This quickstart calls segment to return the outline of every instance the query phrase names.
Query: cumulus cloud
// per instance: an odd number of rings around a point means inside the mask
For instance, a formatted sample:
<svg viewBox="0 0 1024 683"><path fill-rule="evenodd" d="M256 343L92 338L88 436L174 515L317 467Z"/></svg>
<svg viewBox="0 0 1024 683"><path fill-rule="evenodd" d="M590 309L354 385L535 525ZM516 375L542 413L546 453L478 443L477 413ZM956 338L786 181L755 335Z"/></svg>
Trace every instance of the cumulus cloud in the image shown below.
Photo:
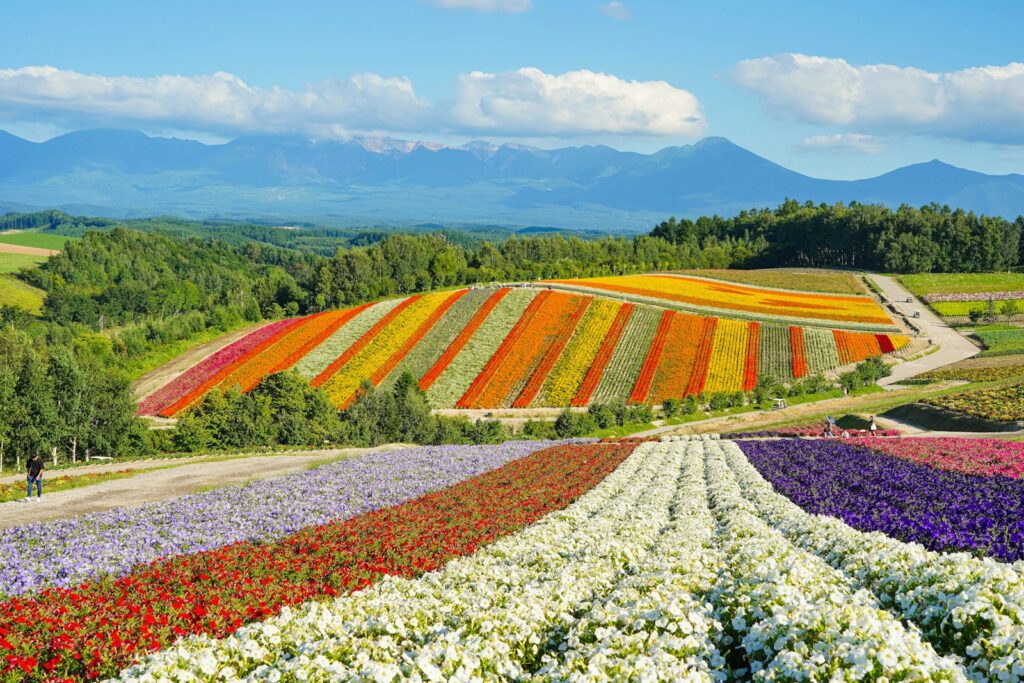
<svg viewBox="0 0 1024 683"><path fill-rule="evenodd" d="M223 72L196 76L167 75L148 78L93 75L43 66L0 70L0 111L9 115L27 114L102 125L151 124L199 129L214 132L277 131L313 130L341 125L357 129L413 126L429 114L430 105L417 97L408 78L390 78L371 73L358 74L346 80L330 80L298 90L253 87L232 74Z"/></svg>
<svg viewBox="0 0 1024 683"><path fill-rule="evenodd" d="M427 0L433 5L447 9L465 9L485 13L499 12L520 13L529 11L532 7L532 0Z"/></svg>
<svg viewBox="0 0 1024 683"><path fill-rule="evenodd" d="M623 21L631 19L632 15L629 9L621 2L615 0L602 5L601 4L600 11L605 15L617 20Z"/></svg>
<svg viewBox="0 0 1024 683"><path fill-rule="evenodd" d="M880 153L883 149L881 142L874 136L856 133L837 134L806 137L797 147L798 151L811 152L819 152L836 154L843 153L849 153L873 155Z"/></svg>
<svg viewBox="0 0 1024 683"><path fill-rule="evenodd" d="M308 85L300 89L251 86L235 75L223 72L194 76L169 75L150 78L92 75L45 66L0 70L0 120L60 121L67 129L100 126L187 130L226 135L254 132L304 133L325 137L343 137L358 133L492 134L505 136L570 137L590 135L697 136L706 125L696 96L662 81L625 81L614 76L584 70L552 75L532 68L502 73L471 72L457 78L454 102L436 103L418 97L410 79L368 73Z"/></svg>
<svg viewBox="0 0 1024 683"><path fill-rule="evenodd" d="M524 68L516 71L499 73L472 72L459 77L452 119L462 128L484 132L492 131L508 134L570 137L600 132L621 135L670 136L696 137L704 132L706 123L697 98L691 93L662 81L627 81L612 75L584 70L549 75L535 68Z"/></svg>
<svg viewBox="0 0 1024 683"><path fill-rule="evenodd" d="M881 64L857 66L842 59L788 53L740 62L732 73L736 82L758 95L767 109L797 121L864 129L912 132L1012 144L1024 144L1024 64L974 67L950 72L931 72L916 68Z"/></svg>

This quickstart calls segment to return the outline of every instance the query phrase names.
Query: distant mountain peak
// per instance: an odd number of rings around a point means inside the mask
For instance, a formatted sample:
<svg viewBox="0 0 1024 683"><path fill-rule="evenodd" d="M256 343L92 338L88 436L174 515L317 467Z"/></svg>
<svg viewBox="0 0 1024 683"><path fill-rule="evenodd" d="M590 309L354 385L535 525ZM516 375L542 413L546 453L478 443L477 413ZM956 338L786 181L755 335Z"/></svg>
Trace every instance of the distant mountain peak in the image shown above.
<svg viewBox="0 0 1024 683"><path fill-rule="evenodd" d="M732 214L744 209L776 205L786 198L819 202L850 202L921 205L936 202L1011 218L1024 212L1024 175L993 176L953 166L937 159L897 169L876 177L850 181L817 179L797 173L717 135L648 154L616 150L606 145L585 145L546 149L520 144L476 140L459 145L377 136L317 139L295 134L245 136L219 146L171 138L154 138L133 130L80 130L37 144L0 131L0 204L63 209L105 215L172 214L199 217L269 218L287 225L316 217L354 224L465 223L518 226L558 225L567 228L595 228L614 231L642 230L669 215Z"/></svg>

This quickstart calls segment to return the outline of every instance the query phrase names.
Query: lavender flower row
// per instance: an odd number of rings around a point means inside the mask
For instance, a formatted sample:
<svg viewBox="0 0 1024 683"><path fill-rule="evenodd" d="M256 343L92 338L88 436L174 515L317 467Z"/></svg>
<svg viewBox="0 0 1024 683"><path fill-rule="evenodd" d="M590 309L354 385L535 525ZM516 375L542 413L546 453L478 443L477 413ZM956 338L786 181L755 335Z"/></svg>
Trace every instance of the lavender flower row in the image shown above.
<svg viewBox="0 0 1024 683"><path fill-rule="evenodd" d="M337 462L286 477L200 493L133 508L119 508L69 519L29 524L0 531L0 595L17 595L51 586L71 586L101 575L122 575L137 565L165 557L208 550L247 540L263 541L279 538L305 527L347 518L410 500L494 469L555 443L518 441L496 446L434 446L371 454Z"/></svg>
<svg viewBox="0 0 1024 683"><path fill-rule="evenodd" d="M997 300L1024 299L1024 290L1018 290L1014 291L990 292L964 293L943 293L927 295L922 298L929 303L948 302L961 302L980 301Z"/></svg>
<svg viewBox="0 0 1024 683"><path fill-rule="evenodd" d="M901 541L919 543L932 551L964 551L1005 561L1024 559L1024 480L995 476L988 477L938 470L923 464L873 452L862 446L834 440L737 441L737 443L765 479L807 512L840 518L854 528L865 531L879 531Z"/></svg>

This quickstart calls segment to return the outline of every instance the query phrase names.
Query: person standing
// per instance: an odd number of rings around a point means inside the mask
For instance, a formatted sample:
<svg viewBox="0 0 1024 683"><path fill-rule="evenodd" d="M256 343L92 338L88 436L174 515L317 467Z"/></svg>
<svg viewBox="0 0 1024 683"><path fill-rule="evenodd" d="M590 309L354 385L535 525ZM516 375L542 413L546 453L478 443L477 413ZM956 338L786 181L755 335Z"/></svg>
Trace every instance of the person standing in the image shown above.
<svg viewBox="0 0 1024 683"><path fill-rule="evenodd" d="M37 499L41 498L42 486L43 472L45 465L43 458L39 455L35 453L27 462L27 494L28 500L31 500L33 482L36 486L37 494Z"/></svg>
<svg viewBox="0 0 1024 683"><path fill-rule="evenodd" d="M870 422L869 429L871 437L875 437L878 429L875 420L874 415L870 416Z"/></svg>

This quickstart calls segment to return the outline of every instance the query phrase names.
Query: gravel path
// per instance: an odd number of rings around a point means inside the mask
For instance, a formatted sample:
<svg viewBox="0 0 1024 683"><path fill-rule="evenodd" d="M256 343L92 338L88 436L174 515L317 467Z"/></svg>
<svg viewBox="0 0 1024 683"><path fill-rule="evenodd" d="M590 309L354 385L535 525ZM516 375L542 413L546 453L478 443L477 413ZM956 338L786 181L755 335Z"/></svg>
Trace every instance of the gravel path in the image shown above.
<svg viewBox="0 0 1024 683"><path fill-rule="evenodd" d="M311 451L285 455L264 455L209 462L200 461L177 465L177 461L154 461L150 467L171 464L176 465L166 469L143 472L134 476L54 493L46 493L44 480L44 494L41 500L29 502L22 500L0 503L0 529L32 522L72 517L86 513L106 510L116 507L134 507L196 492L200 488L238 484L253 480L274 478L301 471L312 465L332 458L353 457L367 453L403 448L403 445L388 445L372 449L346 449ZM123 464L110 466L115 470L126 468ZM18 479L24 482L24 474Z"/></svg>
<svg viewBox="0 0 1024 683"><path fill-rule="evenodd" d="M891 277L871 274L871 278L895 307L909 318L916 311L920 311L920 317L913 321L921 327L924 336L930 338L934 344L940 346L937 351L916 360L895 364L892 368L892 374L878 382L880 386L887 389L903 380L931 370L955 363L975 355L979 352L978 348L930 311L927 306ZM913 301L906 303L908 297Z"/></svg>

